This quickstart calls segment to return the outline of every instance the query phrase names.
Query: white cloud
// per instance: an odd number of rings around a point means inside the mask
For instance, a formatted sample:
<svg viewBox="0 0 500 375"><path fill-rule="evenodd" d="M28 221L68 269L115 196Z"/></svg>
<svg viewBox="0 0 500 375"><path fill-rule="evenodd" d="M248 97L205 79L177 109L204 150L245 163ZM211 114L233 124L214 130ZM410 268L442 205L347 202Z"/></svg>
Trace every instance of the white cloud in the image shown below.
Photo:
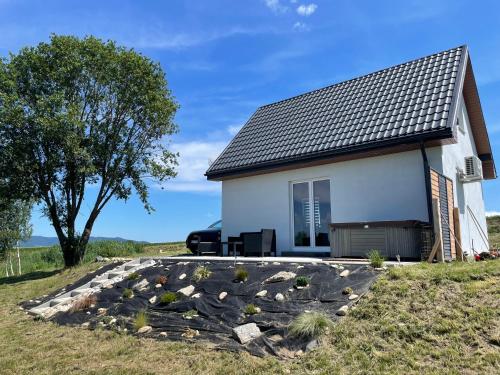
<svg viewBox="0 0 500 375"><path fill-rule="evenodd" d="M283 13L287 11L288 11L288 7L282 4L281 4L280 0L264 0L266 6L274 12L277 13Z"/></svg>
<svg viewBox="0 0 500 375"><path fill-rule="evenodd" d="M304 31L308 31L311 29L305 23L298 21L293 26L293 30L301 32Z"/></svg>
<svg viewBox="0 0 500 375"><path fill-rule="evenodd" d="M304 4L299 6L296 10L299 15L307 17L308 16L312 15L316 10L318 6L316 4L312 3L311 4L305 5Z"/></svg>
<svg viewBox="0 0 500 375"><path fill-rule="evenodd" d="M500 211L487 211L486 213L486 217L499 216L500 216Z"/></svg>
<svg viewBox="0 0 500 375"><path fill-rule="evenodd" d="M170 148L172 152L177 152L180 154L179 161L179 165L177 168L178 174L176 178L166 182L161 186L167 191L202 192L215 193L220 192L220 183L208 181L204 175L209 166L220 154L227 144L227 142L223 141L210 142L204 141L185 142L173 143Z"/></svg>
<svg viewBox="0 0 500 375"><path fill-rule="evenodd" d="M242 127L244 125L232 125L234 126L229 126L228 129L227 129L230 135L235 136L239 131Z"/></svg>

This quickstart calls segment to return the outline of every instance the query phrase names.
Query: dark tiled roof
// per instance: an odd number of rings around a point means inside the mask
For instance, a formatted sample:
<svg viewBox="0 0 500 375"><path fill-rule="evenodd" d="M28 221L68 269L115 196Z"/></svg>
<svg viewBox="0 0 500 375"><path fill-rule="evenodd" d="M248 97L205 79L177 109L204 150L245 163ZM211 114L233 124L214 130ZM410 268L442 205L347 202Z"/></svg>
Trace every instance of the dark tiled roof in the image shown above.
<svg viewBox="0 0 500 375"><path fill-rule="evenodd" d="M447 121L452 103L455 83L467 49L463 46L412 61L357 78L261 107L253 115L205 174L210 178L262 166L271 166L294 160L300 160L314 156L339 152L354 151L365 145L378 146L391 140L402 143L419 135L431 135L451 129Z"/></svg>

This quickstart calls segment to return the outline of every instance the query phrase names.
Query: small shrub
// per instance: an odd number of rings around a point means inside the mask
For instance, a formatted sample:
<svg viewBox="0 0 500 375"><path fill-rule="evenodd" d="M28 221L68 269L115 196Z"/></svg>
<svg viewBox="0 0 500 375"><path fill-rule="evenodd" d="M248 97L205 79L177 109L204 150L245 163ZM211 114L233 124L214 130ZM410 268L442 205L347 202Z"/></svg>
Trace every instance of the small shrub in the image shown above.
<svg viewBox="0 0 500 375"><path fill-rule="evenodd" d="M198 312L197 311L193 309L186 312L182 315L184 319L193 319L193 318L198 316Z"/></svg>
<svg viewBox="0 0 500 375"><path fill-rule="evenodd" d="M296 286L301 287L307 287L309 285L310 281L310 279L308 277L304 276L300 276L296 278Z"/></svg>
<svg viewBox="0 0 500 375"><path fill-rule="evenodd" d="M148 325L149 320L146 311L142 310L137 313L137 314L134 321L134 328L137 330L147 325Z"/></svg>
<svg viewBox="0 0 500 375"><path fill-rule="evenodd" d="M128 279L129 280L136 280L141 276L136 272L132 272L134 273L129 274Z"/></svg>
<svg viewBox="0 0 500 375"><path fill-rule="evenodd" d="M97 300L96 296L93 294L89 294L91 295L84 296L76 300L73 304L70 310L70 312L82 311L83 310L90 308L91 306L96 304Z"/></svg>
<svg viewBox="0 0 500 375"><path fill-rule="evenodd" d="M252 315L256 314L260 311L259 310L254 304L248 304L247 306L246 304L245 311L244 309L245 314Z"/></svg>
<svg viewBox="0 0 500 375"><path fill-rule="evenodd" d="M155 278L155 284L159 284L163 285L167 283L167 277L163 275L160 275Z"/></svg>
<svg viewBox="0 0 500 375"><path fill-rule="evenodd" d="M198 282L204 279L205 279L209 278L212 272L205 266L198 266L195 270L192 277L193 281Z"/></svg>
<svg viewBox="0 0 500 375"><path fill-rule="evenodd" d="M177 300L177 296L176 293L172 292L167 292L160 296L160 303L163 304L169 304L174 302Z"/></svg>
<svg viewBox="0 0 500 375"><path fill-rule="evenodd" d="M129 288L125 288L122 294L123 299L124 298L132 298L133 296L133 290Z"/></svg>
<svg viewBox="0 0 500 375"><path fill-rule="evenodd" d="M370 262L370 265L375 268L381 268L383 265L385 259L383 258L378 250L372 250L367 254Z"/></svg>
<svg viewBox="0 0 500 375"><path fill-rule="evenodd" d="M347 295L349 295L353 293L353 289L351 287L347 287L342 290L342 294Z"/></svg>
<svg viewBox="0 0 500 375"><path fill-rule="evenodd" d="M333 323L329 317L323 313L317 312L313 312L309 313L304 313L295 318L287 329L292 336L301 337L316 338L324 334L329 328L333 327Z"/></svg>
<svg viewBox="0 0 500 375"><path fill-rule="evenodd" d="M247 281L248 277L248 271L243 267L237 267L235 271L235 279L238 281L243 282Z"/></svg>

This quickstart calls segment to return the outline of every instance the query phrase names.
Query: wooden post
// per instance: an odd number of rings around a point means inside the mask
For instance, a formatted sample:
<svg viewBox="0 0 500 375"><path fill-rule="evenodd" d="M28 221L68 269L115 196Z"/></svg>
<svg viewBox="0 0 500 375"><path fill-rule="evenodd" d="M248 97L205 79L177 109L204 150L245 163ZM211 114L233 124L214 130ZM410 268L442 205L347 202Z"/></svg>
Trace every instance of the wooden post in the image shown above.
<svg viewBox="0 0 500 375"><path fill-rule="evenodd" d="M454 207L453 211L454 229L456 249L456 259L459 261L463 261L463 254L461 238L460 215L458 207Z"/></svg>
<svg viewBox="0 0 500 375"><path fill-rule="evenodd" d="M432 201L433 217L434 227L435 241L430 255L427 262L432 262L437 255L437 259L440 263L444 261L444 256L443 252L444 250L442 238L441 216L440 213L439 200L435 198Z"/></svg>

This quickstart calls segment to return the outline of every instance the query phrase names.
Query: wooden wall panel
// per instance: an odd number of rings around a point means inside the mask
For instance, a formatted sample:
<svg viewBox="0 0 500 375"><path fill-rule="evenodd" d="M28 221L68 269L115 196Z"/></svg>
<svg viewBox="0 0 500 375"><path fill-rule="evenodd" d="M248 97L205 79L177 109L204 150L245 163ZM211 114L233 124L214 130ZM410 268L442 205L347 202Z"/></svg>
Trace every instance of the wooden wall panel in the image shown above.
<svg viewBox="0 0 500 375"><path fill-rule="evenodd" d="M453 215L454 211L454 203L453 184L452 180L448 179L447 180L447 186L448 206L449 216L448 221L450 226L451 240L451 247L452 259L456 259L456 253L455 234L455 230L454 225L455 223Z"/></svg>

